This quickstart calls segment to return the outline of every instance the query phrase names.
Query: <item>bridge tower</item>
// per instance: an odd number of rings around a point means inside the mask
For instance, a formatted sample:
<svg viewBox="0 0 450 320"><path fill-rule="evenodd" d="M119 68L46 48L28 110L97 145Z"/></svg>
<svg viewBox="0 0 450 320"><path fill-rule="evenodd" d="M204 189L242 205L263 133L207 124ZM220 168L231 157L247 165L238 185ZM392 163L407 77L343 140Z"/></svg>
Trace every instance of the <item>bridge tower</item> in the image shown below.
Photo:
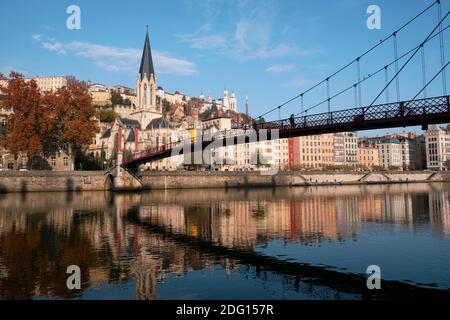
<svg viewBox="0 0 450 320"><path fill-rule="evenodd" d="M142 190L142 185L141 181L137 175L130 169L125 168L123 165L123 144L122 146L123 137L122 126L119 126L118 130L117 147L117 163L115 169L111 170L106 178L110 180L112 189L116 191L129 190Z"/></svg>
<svg viewBox="0 0 450 320"><path fill-rule="evenodd" d="M119 126L118 130L117 149L117 172L116 176L119 177L120 175L121 170L120 169L122 166L123 161L122 142L122 126Z"/></svg>

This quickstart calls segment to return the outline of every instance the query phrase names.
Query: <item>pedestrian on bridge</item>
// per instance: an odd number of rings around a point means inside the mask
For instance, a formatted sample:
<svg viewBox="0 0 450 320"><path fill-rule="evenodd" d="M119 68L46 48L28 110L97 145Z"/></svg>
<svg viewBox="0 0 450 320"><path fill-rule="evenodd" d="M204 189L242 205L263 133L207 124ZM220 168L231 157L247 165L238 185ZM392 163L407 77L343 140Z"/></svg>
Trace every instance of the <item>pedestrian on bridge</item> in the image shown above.
<svg viewBox="0 0 450 320"><path fill-rule="evenodd" d="M292 113L289 119L291 127L293 127L294 129L295 125L295 115L293 114Z"/></svg>

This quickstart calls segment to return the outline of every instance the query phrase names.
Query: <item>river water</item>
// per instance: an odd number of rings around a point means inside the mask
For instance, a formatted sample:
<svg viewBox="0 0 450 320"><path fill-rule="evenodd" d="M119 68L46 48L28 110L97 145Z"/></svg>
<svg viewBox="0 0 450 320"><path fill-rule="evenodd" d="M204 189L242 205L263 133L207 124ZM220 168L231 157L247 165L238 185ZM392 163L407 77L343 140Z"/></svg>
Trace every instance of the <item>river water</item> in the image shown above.
<svg viewBox="0 0 450 320"><path fill-rule="evenodd" d="M0 299L245 299L348 299L450 297L450 184L413 184L257 189L178 190L115 194L107 192L40 193L0 194ZM367 268L376 264L381 270L381 290L367 290ZM71 290L67 286L67 267L71 265L80 266L81 289Z"/></svg>

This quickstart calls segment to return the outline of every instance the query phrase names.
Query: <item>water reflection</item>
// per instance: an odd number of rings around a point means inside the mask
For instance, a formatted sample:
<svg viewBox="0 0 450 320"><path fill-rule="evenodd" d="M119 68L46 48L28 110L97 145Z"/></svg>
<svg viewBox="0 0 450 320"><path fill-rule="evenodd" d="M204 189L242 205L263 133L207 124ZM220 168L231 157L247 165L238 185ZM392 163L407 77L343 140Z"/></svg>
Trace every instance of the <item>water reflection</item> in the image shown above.
<svg viewBox="0 0 450 320"><path fill-rule="evenodd" d="M68 197L66 193L0 195L0 298L122 298L126 299L203 298L266 298L323 299L388 297L393 292L401 292L405 297L422 295L449 297L450 275L446 270L450 260L450 239L449 184L405 184L277 189L152 191L140 194L122 194L75 192ZM363 265L375 256L387 268L384 294L366 291ZM82 291L71 291L66 288L66 266L74 264L80 266L82 273Z"/></svg>

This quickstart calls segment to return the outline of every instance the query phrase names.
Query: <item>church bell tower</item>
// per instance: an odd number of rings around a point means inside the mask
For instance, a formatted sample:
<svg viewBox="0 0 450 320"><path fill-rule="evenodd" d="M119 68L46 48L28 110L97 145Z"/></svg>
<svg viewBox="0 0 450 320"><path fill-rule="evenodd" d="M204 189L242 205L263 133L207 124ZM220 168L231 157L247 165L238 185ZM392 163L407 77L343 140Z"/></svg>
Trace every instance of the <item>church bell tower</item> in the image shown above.
<svg viewBox="0 0 450 320"><path fill-rule="evenodd" d="M161 117L162 113L156 101L156 92L157 86L156 81L156 77L154 69L150 43L148 30L147 30L139 72L136 83L136 111L132 113L133 118L139 121L142 129L145 129L150 121L155 118Z"/></svg>

